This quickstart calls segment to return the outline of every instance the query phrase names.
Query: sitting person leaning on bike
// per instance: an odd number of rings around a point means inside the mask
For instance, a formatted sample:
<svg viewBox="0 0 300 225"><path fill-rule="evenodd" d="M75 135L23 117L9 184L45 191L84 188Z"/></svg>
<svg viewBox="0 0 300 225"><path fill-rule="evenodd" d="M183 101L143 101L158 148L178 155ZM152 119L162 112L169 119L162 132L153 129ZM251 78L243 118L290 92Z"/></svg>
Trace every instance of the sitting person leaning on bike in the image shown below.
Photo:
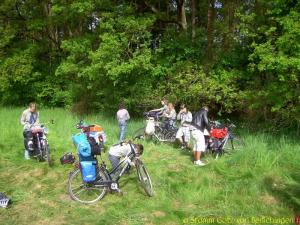
<svg viewBox="0 0 300 225"><path fill-rule="evenodd" d="M162 115L166 112L168 111L168 100L164 98L161 100L162 107L157 109L150 110L149 112L156 112L160 115Z"/></svg>
<svg viewBox="0 0 300 225"><path fill-rule="evenodd" d="M180 124L181 124L176 134L176 139L178 139L181 144L181 147L182 149L187 148L190 140L190 127L189 125L192 121L192 114L187 108L185 104L182 104L180 108L181 109L177 116L177 120L180 120Z"/></svg>
<svg viewBox="0 0 300 225"><path fill-rule="evenodd" d="M113 169L117 167L119 165L121 158L125 157L131 152L131 148L130 143L125 142L121 142L120 144L113 145L109 150L109 160ZM143 145L139 144L132 144L136 153L137 153L140 155L142 154L144 149Z"/></svg>
<svg viewBox="0 0 300 225"><path fill-rule="evenodd" d="M175 127L176 121L176 113L173 103L169 103L168 106L168 110L161 116L166 119L165 124L165 128L168 129L174 127Z"/></svg>
<svg viewBox="0 0 300 225"><path fill-rule="evenodd" d="M33 102L29 104L29 108L24 111L23 112L21 117L20 122L23 127L24 145L25 149L24 154L25 159L30 159L28 150L33 150L34 146L33 145L33 135L31 129L34 125L35 126L39 125L39 113L37 110L37 104L34 102Z"/></svg>

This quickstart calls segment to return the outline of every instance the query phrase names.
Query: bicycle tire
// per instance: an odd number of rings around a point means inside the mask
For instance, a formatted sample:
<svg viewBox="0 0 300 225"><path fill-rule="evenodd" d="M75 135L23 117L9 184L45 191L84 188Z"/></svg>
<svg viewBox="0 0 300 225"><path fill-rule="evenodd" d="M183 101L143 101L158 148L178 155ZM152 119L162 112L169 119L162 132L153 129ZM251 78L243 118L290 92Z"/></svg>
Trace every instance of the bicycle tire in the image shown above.
<svg viewBox="0 0 300 225"><path fill-rule="evenodd" d="M224 150L225 151L240 150L244 148L245 146L245 142L241 139L235 136L230 138L229 138L227 142L225 144L223 148Z"/></svg>
<svg viewBox="0 0 300 225"><path fill-rule="evenodd" d="M82 181L81 172L79 168L74 170L74 171L70 173L68 181L68 190L70 197L74 200L84 204L92 204L102 199L106 193L108 189L109 188L105 185L98 185L95 183L85 183ZM79 191L81 190L89 192L89 191L97 189L98 186L99 192L98 194L97 191L95 195L96 197L89 200L78 197L78 195L74 193L74 190L76 190L80 188L77 193L83 191ZM98 173L99 177L101 177L103 181L106 181L107 179L104 173L100 170ZM71 183L76 183L74 182L79 183L75 185L74 184L75 188L73 188L73 184ZM75 186L79 184L80 185L81 186ZM85 194L89 196L89 193Z"/></svg>
<svg viewBox="0 0 300 225"><path fill-rule="evenodd" d="M44 157L47 157L45 159L50 167L53 165L52 159L51 156L49 147L47 142L45 142L44 153L45 154Z"/></svg>
<svg viewBox="0 0 300 225"><path fill-rule="evenodd" d="M135 140L140 139L144 139L145 137L145 127L141 127L143 128L140 128L134 132L133 139Z"/></svg>
<svg viewBox="0 0 300 225"><path fill-rule="evenodd" d="M151 197L154 195L153 190L152 182L149 174L145 166L141 160L137 159L136 164L136 168L139 182L140 182L142 187L148 196Z"/></svg>

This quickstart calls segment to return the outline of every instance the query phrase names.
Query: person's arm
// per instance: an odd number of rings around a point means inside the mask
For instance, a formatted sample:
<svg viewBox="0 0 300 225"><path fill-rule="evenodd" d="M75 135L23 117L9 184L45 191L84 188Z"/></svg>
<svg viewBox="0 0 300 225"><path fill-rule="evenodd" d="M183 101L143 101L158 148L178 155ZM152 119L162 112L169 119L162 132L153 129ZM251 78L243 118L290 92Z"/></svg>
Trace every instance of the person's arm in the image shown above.
<svg viewBox="0 0 300 225"><path fill-rule="evenodd" d="M188 123L192 122L192 113L188 112L185 122L189 122Z"/></svg>
<svg viewBox="0 0 300 225"><path fill-rule="evenodd" d="M181 110L177 115L177 120L181 120L181 112L182 114Z"/></svg>
<svg viewBox="0 0 300 225"><path fill-rule="evenodd" d="M159 112L164 110L164 107L161 107L161 108L150 110L150 112Z"/></svg>
<svg viewBox="0 0 300 225"><path fill-rule="evenodd" d="M26 119L26 114L24 111L21 116L20 121L21 125L24 126L27 124Z"/></svg>
<svg viewBox="0 0 300 225"><path fill-rule="evenodd" d="M210 127L209 121L207 115L207 111L205 111L203 115L204 125L205 123L205 127L210 133L211 128Z"/></svg>
<svg viewBox="0 0 300 225"><path fill-rule="evenodd" d="M130 119L130 115L128 111L126 109L127 113L127 115L126 113L127 117L126 120L129 120Z"/></svg>

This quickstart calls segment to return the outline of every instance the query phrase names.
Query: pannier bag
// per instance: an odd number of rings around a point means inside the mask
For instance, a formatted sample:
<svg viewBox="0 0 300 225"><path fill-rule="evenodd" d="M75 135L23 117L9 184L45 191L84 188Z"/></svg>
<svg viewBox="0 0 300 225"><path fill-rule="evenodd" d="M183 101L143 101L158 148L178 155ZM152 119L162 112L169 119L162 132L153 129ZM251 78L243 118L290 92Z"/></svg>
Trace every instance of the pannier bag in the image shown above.
<svg viewBox="0 0 300 225"><path fill-rule="evenodd" d="M155 123L153 119L149 119L148 121L147 119L147 124L145 129L145 133L148 135L153 135L155 131Z"/></svg>
<svg viewBox="0 0 300 225"><path fill-rule="evenodd" d="M97 162L94 160L95 161L81 161L80 164L81 172L83 181L89 183L87 182L92 182L96 180L96 166Z"/></svg>
<svg viewBox="0 0 300 225"><path fill-rule="evenodd" d="M77 149L79 155L83 157L90 157L91 155L91 147L89 143L85 134L84 133L80 133L78 134L73 136L72 138L73 142Z"/></svg>
<svg viewBox="0 0 300 225"><path fill-rule="evenodd" d="M227 134L228 130L226 127L222 129L213 129L210 131L211 137L219 139L221 139L225 137Z"/></svg>

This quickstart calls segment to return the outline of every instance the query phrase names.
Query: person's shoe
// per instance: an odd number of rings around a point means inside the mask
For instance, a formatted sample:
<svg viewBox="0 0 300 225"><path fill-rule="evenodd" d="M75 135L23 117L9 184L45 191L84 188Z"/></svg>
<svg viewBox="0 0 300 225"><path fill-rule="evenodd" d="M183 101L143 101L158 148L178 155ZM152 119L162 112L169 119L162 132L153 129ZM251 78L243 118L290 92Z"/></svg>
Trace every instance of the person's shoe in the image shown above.
<svg viewBox="0 0 300 225"><path fill-rule="evenodd" d="M194 161L194 164L198 166L202 166L206 165L206 164L199 160L198 161Z"/></svg>
<svg viewBox="0 0 300 225"><path fill-rule="evenodd" d="M181 150L185 150L186 148L183 144L181 147Z"/></svg>
<svg viewBox="0 0 300 225"><path fill-rule="evenodd" d="M28 150L24 150L24 156L25 160L29 160L30 158Z"/></svg>

